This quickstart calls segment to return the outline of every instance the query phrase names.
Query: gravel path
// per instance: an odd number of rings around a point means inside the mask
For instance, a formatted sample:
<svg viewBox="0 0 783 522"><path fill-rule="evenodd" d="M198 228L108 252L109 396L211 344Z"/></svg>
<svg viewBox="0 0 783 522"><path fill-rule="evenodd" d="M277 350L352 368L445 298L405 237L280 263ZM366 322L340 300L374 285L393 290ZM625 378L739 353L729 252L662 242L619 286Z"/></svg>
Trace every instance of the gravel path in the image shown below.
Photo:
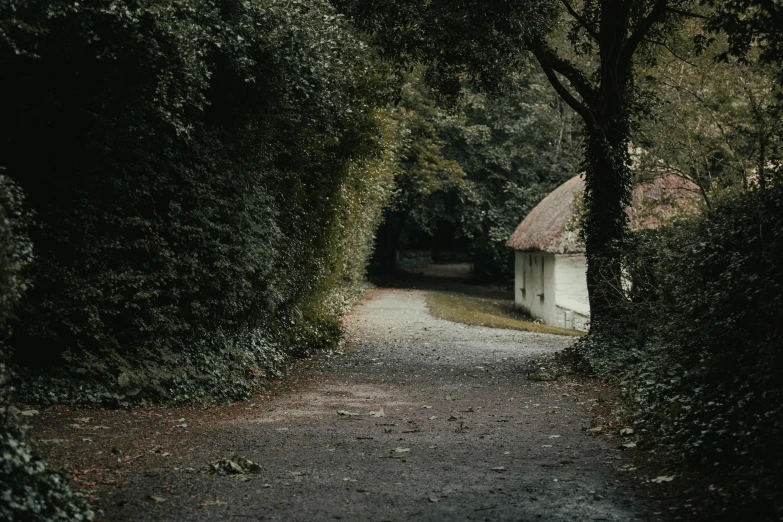
<svg viewBox="0 0 783 522"><path fill-rule="evenodd" d="M263 471L257 475L219 476L172 470L171 465L130 476L106 503L105 520L270 520L303 521L337 520L398 521L409 520L620 521L643 520L640 507L612 469L619 451L582 431L590 422L584 407L576 405L574 385L528 382L526 376L541 358L567 346L573 338L466 326L432 318L427 312L423 291L377 290L348 317L348 343L342 355L320 358L308 372L306 383L295 392L284 393L256 408L247 407L203 428L184 462L194 466L206 464L217 455L239 454L261 464Z"/></svg>

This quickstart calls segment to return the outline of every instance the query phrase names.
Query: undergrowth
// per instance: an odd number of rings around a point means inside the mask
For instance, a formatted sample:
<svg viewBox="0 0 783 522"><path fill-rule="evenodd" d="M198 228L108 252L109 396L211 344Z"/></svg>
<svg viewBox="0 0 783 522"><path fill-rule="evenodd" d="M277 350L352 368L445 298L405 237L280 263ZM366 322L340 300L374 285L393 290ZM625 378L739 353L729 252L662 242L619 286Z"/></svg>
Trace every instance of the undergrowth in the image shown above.
<svg viewBox="0 0 783 522"><path fill-rule="evenodd" d="M633 286L615 321L583 338L570 355L584 368L618 384L634 412L636 427L647 447L655 447L683 467L698 470L712 482L705 499L695 508L704 518L755 521L779 520L783 515L783 445L783 374L783 337L780 330L783 301L783 188L776 186L726 197L699 217L663 229L636 234L629 243L625 264Z"/></svg>

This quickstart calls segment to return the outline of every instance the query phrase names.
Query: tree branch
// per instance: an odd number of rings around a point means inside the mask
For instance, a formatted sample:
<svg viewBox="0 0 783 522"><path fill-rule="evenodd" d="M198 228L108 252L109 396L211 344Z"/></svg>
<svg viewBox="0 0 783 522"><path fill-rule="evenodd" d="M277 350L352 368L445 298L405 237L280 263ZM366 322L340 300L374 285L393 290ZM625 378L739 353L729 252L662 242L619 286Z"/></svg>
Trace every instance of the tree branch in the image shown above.
<svg viewBox="0 0 783 522"><path fill-rule="evenodd" d="M645 38L644 41L658 45L665 49L673 56L677 59L683 62L692 67L697 68L698 66L675 53L665 42Z"/></svg>
<svg viewBox="0 0 783 522"><path fill-rule="evenodd" d="M554 51L541 42L534 45L534 53L539 61L545 60L552 69L554 71L565 77L572 85L584 102L589 103L593 101L596 95L596 91L591 83L585 74L571 63L561 57ZM540 54L536 54L537 50Z"/></svg>
<svg viewBox="0 0 783 522"><path fill-rule="evenodd" d="M705 20L709 20L709 17L700 14L685 10L677 9L672 7L668 7L667 10L668 11L685 17L694 18Z"/></svg>
<svg viewBox="0 0 783 522"><path fill-rule="evenodd" d="M573 94L562 84L542 48L538 46L533 46L533 53L538 61L551 85L562 99L578 114L582 117L586 124L597 127L597 123L592 112L586 104L581 102L575 98Z"/></svg>
<svg viewBox="0 0 783 522"><path fill-rule="evenodd" d="M668 6L669 0L657 0L649 13L638 25L636 29L627 39L618 60L618 71L622 74L627 74L629 68L634 54L639 46L651 29L669 10Z"/></svg>
<svg viewBox="0 0 783 522"><path fill-rule="evenodd" d="M577 22L580 26L584 28L591 37L597 41L598 39L598 35L596 32L587 22L571 5L567 0L561 0L565 7L569 13Z"/></svg>

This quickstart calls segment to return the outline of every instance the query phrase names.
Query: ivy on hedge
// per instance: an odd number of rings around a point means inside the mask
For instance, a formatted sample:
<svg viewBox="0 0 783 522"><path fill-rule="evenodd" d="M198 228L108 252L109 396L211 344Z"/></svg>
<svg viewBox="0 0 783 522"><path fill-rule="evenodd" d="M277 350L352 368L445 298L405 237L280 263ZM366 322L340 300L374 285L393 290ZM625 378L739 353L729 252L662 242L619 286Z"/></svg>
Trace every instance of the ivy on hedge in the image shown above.
<svg viewBox="0 0 783 522"><path fill-rule="evenodd" d="M335 317L362 277L373 229L391 183L388 116L375 109L387 100L387 72L326 1L293 0L164 2L141 0L78 3L4 0L0 5L4 41L0 47L10 93L2 102L3 119L0 162L25 190L38 219L31 234L37 257L29 275L32 283L13 342L21 369L20 394L37 401L125 402L146 399L174 401L247 397L262 377L277 373L286 357L334 343L340 332Z"/></svg>
<svg viewBox="0 0 783 522"><path fill-rule="evenodd" d="M766 189L743 190L720 198L699 217L657 230L635 233L629 238L624 264L633 287L611 330L584 338L577 351L599 375L615 377L635 406L637 426L677 457L722 474L727 480L714 486L714 503L729 520L778 520L783 510L783 497L778 486L783 480L783 452L779 443L783 433L783 343L780 329L783 303L783 187L778 183Z"/></svg>

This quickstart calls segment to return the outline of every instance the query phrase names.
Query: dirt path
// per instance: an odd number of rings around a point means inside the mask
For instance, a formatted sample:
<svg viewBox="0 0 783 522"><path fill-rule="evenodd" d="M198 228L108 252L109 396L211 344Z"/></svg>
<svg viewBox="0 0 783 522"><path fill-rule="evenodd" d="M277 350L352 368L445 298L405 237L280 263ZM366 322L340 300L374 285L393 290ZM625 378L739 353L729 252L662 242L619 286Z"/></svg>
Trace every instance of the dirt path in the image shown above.
<svg viewBox="0 0 783 522"><path fill-rule="evenodd" d="M349 344L343 355L314 362L303 385L259 405L248 401L207 422L194 417L181 432L192 430L185 447L170 457L140 458L133 473L125 473L120 483L100 495L106 520L275 520L298 521L343 520L393 521L414 520L615 521L648 520L613 470L621 453L604 441L585 434L589 415L577 402L576 385L528 382L525 376L539 359L567 346L573 338L466 326L434 319L427 312L423 291L381 290L362 303L348 318ZM236 453L260 463L264 470L258 475L218 476L184 471ZM133 443L148 448L176 429L164 433L142 428ZM135 453L147 451L123 448L106 457L118 467ZM82 460L74 466L99 465Z"/></svg>

